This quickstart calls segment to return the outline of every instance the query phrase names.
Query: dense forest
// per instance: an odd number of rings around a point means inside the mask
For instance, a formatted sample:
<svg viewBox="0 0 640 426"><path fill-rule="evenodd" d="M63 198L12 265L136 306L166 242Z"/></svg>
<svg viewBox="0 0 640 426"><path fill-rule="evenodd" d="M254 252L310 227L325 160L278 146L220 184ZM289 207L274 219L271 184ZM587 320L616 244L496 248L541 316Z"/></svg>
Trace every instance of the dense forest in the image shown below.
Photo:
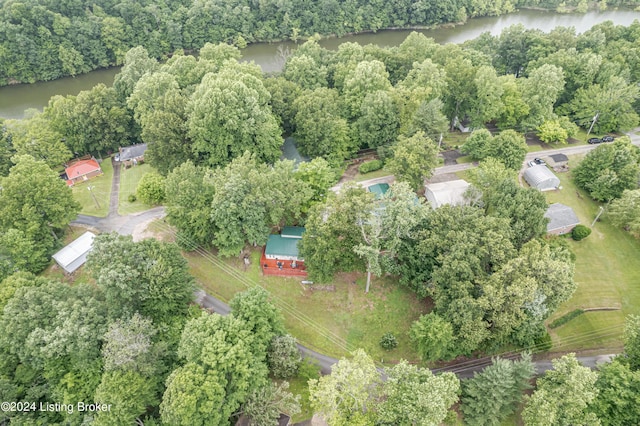
<svg viewBox="0 0 640 426"><path fill-rule="evenodd" d="M100 235L86 266L87 283L67 284L38 276L62 242L62 236L80 208L56 170L74 155L108 153L127 143L148 142L146 160L159 172L145 182L147 194L158 194L182 249L215 248L220 256L235 256L247 245L263 245L272 231L286 225L306 225L300 248L311 278L322 283L341 271L391 275L433 308L412 325L409 337L425 363L507 347L549 348L545 320L574 292L574 257L565 239L546 238L545 199L540 192L515 184L527 150L523 133L528 131L560 146L581 127L606 134L639 125L640 22L624 28L607 21L578 36L573 29L558 28L548 34L514 25L498 37L486 34L462 45L441 45L415 32L395 48L345 43L335 51L323 49L313 36L288 57L282 74L266 77L255 64L239 62L241 50L227 43L204 43L197 58L181 51L212 39L238 42L236 31L219 37L208 33L225 27L204 25L199 43L183 44L181 28L177 44L131 38L128 42L148 47L120 44L117 55L94 38L73 34L74 43L86 43L105 60L124 63L112 87L100 85L74 96L55 96L42 113L32 111L26 120L5 120L0 128L0 394L7 401L112 403L116 410L98 413L60 411L0 413L17 424L224 424L244 413L260 424L271 424L280 407L295 413L297 402L283 385L269 379L311 374L300 366L299 355L267 293L256 288L233 299L229 317L203 314L193 304L194 281L178 246L149 239L139 243L114 235ZM516 411L534 373L527 354L520 361L496 360L485 372L462 384L451 374L433 375L429 370L402 363L387 371L388 380L382 383L374 362L360 351L337 366L334 375L310 380L310 404L333 425L403 424L424 419L454 422L451 408L459 399L466 424L494 424ZM522 418L528 424L635 424L640 415L636 401L640 386L640 320L631 317L625 332L625 355L594 373L569 355L558 360L525 401ZM640 150L623 137L592 151L574 171L574 180L594 199L611 202L612 220L636 234ZM477 128L459 149L481 163L468 177L473 185L465 206L430 209L415 193L438 165L439 137L453 127L457 119ZM331 192L345 161L361 148L371 148L399 182L381 199L353 184ZM279 160L284 135L293 135L301 152L312 160L296 167L292 161ZM132 32L144 31L144 12L129 12ZM130 10L122 3L104 8L97 19L109 19L106 12ZM3 12L30 10L17 3L8 3ZM155 6L146 6L157 11L158 21L174 15ZM78 4L75 17L95 16ZM63 20L59 33L79 28ZM241 36L246 40L261 39L248 29ZM14 66L20 60L9 55L3 66ZM174 5L176 11L189 12L187 5ZM165 62L156 57L176 50ZM261 28L270 20L255 18Z"/></svg>
<svg viewBox="0 0 640 426"><path fill-rule="evenodd" d="M520 7L536 7L587 10L587 0L504 0L489 2L482 0L405 0L383 1L341 0L287 1L211 0L120 1L106 0L93 1L3 0L0 4L0 86L19 82L28 83L84 73L98 68L122 64L128 49L143 45L153 58L162 58L178 49L197 50L208 42L225 42L243 46L249 42L305 38L317 33L321 35L343 35L349 33L384 29L429 26L454 22L464 22L468 17L493 16L511 12ZM600 5L637 5L639 0L600 1Z"/></svg>

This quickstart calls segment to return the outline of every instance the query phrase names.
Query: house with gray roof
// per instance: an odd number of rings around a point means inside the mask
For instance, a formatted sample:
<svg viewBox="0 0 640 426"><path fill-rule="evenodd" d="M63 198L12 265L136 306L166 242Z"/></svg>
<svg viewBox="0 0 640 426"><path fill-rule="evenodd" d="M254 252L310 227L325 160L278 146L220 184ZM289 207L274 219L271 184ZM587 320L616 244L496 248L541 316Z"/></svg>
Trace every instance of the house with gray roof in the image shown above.
<svg viewBox="0 0 640 426"><path fill-rule="evenodd" d="M147 149L147 143L143 143L121 148L120 147L118 155L117 154L115 158L116 161L125 162L129 161L134 163L140 161L144 159L144 154Z"/></svg>
<svg viewBox="0 0 640 426"><path fill-rule="evenodd" d="M571 207L559 203L555 203L550 205L544 215L544 217L549 219L547 226L547 234L561 235L566 234L572 231L574 227L580 223L579 219Z"/></svg>

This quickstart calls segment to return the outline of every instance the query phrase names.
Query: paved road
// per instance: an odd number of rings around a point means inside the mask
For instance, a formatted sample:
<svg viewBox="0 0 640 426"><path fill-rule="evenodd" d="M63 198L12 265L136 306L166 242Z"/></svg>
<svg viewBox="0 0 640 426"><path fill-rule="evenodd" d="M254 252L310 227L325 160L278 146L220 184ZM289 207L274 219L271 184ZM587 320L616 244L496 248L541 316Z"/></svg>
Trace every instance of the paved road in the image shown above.
<svg viewBox="0 0 640 426"><path fill-rule="evenodd" d="M154 218L159 218L165 216L164 207L159 207L137 214L123 216L117 215L117 204L119 184L119 178L117 183L112 184L112 192L109 215L105 218L98 218L90 216L81 215L72 223L91 226L96 228L103 232L117 232L123 235L130 235L137 225ZM490 359L484 362L472 361L435 370L437 372L454 372L460 378L472 377L474 372L478 372L490 364ZM227 315L230 311L229 306L225 303L201 290L196 293L196 301L204 308L222 315ZM306 358L312 358L319 366L323 374L329 374L333 365L337 363L337 359L317 352L298 344L300 350ZM570 155L588 152L598 146L586 145L587 146L565 147L553 150L541 151L527 154L527 160L556 153L563 153ZM583 365L593 368L602 363L610 361L614 354L578 358ZM475 167L475 164L467 163L440 167L435 170L436 175L448 173L453 173ZM378 183L391 183L396 179L392 176L378 178L360 182L364 187ZM535 361L537 374L541 374L552 368L551 361L547 360ZM640 132L640 127L628 133L634 144L640 145L640 136L635 134ZM338 191L341 185L337 185L331 190ZM116 173L114 168L114 178Z"/></svg>
<svg viewBox="0 0 640 426"><path fill-rule="evenodd" d="M561 153L568 155L584 154L596 148L601 145L580 145L578 146L565 146L556 149L532 152L526 154L523 164L523 168L527 167L527 162L536 158ZM476 167L478 163L465 163L439 167L434 170L434 175L440 175L450 173L454 173ZM392 175L372 179L358 182L359 185L366 187L379 183L391 183L395 181L395 177ZM640 127L625 133L630 137L631 141L634 145L640 146L640 135L636 134L640 132ZM338 192L344 183L344 182L336 185L330 189L335 192Z"/></svg>

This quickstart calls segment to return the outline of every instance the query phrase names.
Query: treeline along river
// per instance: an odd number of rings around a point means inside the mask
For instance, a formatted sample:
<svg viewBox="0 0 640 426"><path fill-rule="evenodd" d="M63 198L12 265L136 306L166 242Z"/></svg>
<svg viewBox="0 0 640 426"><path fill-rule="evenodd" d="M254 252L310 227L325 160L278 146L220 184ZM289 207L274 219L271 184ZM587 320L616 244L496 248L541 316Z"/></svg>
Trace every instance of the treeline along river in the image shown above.
<svg viewBox="0 0 640 426"><path fill-rule="evenodd" d="M520 24L529 29L537 29L547 32L559 26L574 27L579 34L586 31L595 25L609 20L618 25L628 26L635 20L640 18L640 11L620 10L613 10L601 12L591 11L584 14L562 14L533 10L523 10L516 13L495 17L474 18L463 25L419 31L441 43L460 43L474 38L487 31L494 35L500 34L502 30L512 25ZM69 77L47 82L0 87L0 117L9 118L23 118L25 110L31 108L42 109L53 95L63 95L76 94L83 90L87 90L100 83L112 86L114 77L119 71L118 67L95 71L75 77ZM277 72L283 67L286 52L295 49L296 43L287 42L251 44L242 51L243 60L257 62L265 72ZM400 44L412 30L389 30L325 39L319 42L324 47L334 49L343 42L356 42L363 45L374 44L385 46L395 46Z"/></svg>

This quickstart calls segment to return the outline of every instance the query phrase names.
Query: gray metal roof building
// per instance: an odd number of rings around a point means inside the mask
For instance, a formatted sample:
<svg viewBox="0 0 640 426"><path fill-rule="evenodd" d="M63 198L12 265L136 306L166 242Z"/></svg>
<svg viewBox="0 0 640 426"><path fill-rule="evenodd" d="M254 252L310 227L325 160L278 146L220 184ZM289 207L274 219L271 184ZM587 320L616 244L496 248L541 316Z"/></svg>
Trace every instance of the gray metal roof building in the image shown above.
<svg viewBox="0 0 640 426"><path fill-rule="evenodd" d="M523 176L524 178L530 186L541 191L547 191L557 189L560 185L560 180L553 172L543 165L535 165L525 170Z"/></svg>
<svg viewBox="0 0 640 426"><path fill-rule="evenodd" d="M138 144L126 147L120 148L119 153L119 161L123 162L126 161L142 157L147 149L147 143L141 143L143 144Z"/></svg>
<svg viewBox="0 0 640 426"><path fill-rule="evenodd" d="M547 225L547 233L561 235L570 232L574 227L580 223L580 221L572 208L560 203L555 203L550 205L544 215L550 221Z"/></svg>
<svg viewBox="0 0 640 426"><path fill-rule="evenodd" d="M52 256L56 263L68 273L72 273L85 263L88 254L92 248L94 238L96 235L90 232L85 232L85 233Z"/></svg>

